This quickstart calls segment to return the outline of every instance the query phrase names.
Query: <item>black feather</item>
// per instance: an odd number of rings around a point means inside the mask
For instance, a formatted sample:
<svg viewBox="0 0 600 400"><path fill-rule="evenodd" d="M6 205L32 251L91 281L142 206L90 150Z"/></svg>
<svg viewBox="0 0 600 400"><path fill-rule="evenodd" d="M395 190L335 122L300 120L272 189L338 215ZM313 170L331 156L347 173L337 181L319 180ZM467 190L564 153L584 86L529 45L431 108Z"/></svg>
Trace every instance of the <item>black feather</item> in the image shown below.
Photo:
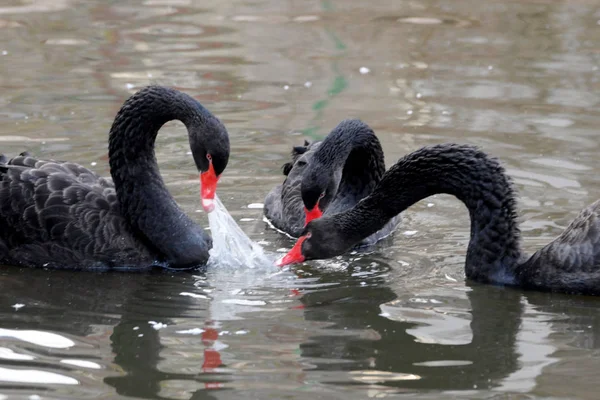
<svg viewBox="0 0 600 400"><path fill-rule="evenodd" d="M157 264L157 260L164 260L166 265L175 268L201 266L206 263L211 242L205 231L184 214L169 194L158 172L153 147L159 128L169 120L178 119L186 124L194 159L206 160L205 153L211 153L221 172L226 166L229 154L229 142L227 132L220 121L194 99L176 90L155 86L151 86L135 94L127 100L117 115L111 130L109 147L112 179L101 178L92 171L75 163L38 159L25 152L10 160L0 155L0 264L25 266L86 269L95 268L146 268ZM144 226L138 224L142 220L148 221Z"/></svg>

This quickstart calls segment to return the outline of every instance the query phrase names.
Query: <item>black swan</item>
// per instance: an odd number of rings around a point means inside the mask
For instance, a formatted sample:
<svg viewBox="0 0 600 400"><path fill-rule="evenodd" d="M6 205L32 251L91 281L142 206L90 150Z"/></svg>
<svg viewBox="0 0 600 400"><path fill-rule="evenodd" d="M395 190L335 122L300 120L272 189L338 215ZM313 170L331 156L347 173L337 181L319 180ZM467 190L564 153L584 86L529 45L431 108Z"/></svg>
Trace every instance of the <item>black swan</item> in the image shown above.
<svg viewBox="0 0 600 400"><path fill-rule="evenodd" d="M124 104L116 116L110 131L109 146L109 157L112 180L100 177L83 166L71 162L43 161L24 154L9 161L0 162L0 264L21 266L84 269L123 269L159 266L170 268L190 268L203 265L207 262L212 241L203 229L183 213L169 193L160 175L154 151L155 140L159 129L167 122L176 119L182 121L187 128L194 161L200 174L202 202L207 211L211 210L218 179L228 163L229 153L229 140L227 131L220 121L192 97L173 89L157 86L150 86L131 96Z"/></svg>
<svg viewBox="0 0 600 400"><path fill-rule="evenodd" d="M380 143L370 126L359 120L343 120L322 142L308 143L293 148L292 162L284 164L283 171L286 178L283 183L270 191L265 200L264 212L267 219L277 228L294 237L299 237L305 225L313 219L341 212L351 208L371 193L385 172L384 154ZM368 246L389 235L396 227L400 220L399 216L393 218L380 230L363 239L360 246Z"/></svg>
<svg viewBox="0 0 600 400"><path fill-rule="evenodd" d="M364 238L381 228L391 218L422 199L437 193L451 194L463 202L468 209L471 221L470 237L465 264L466 277L474 281L550 291L600 295L600 200L594 203L582 211L559 237L529 257L522 253L516 210L515 194L509 178L498 161L476 148L468 145L444 144L422 148L400 159L384 176L371 195L361 201L353 208L337 215L323 217L308 224L294 248L277 263L281 266L310 259L322 259L342 254Z"/></svg>

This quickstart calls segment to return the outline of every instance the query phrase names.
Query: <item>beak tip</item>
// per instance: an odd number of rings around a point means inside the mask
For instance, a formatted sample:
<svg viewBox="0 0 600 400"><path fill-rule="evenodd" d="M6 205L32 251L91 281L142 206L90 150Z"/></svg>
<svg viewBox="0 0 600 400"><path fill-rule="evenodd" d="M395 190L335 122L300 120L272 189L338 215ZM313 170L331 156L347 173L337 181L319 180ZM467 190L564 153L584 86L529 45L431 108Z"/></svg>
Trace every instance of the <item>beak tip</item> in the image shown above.
<svg viewBox="0 0 600 400"><path fill-rule="evenodd" d="M202 199L202 205L204 209L207 213L209 213L213 211L215 207L213 199Z"/></svg>

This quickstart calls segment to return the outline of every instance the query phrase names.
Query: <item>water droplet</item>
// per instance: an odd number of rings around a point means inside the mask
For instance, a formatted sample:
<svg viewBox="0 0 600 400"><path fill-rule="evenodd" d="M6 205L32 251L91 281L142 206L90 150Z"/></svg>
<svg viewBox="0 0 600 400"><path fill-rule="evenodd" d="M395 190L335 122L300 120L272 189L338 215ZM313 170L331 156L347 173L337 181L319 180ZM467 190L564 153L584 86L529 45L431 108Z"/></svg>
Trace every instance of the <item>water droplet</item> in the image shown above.
<svg viewBox="0 0 600 400"><path fill-rule="evenodd" d="M420 93L416 93L416 98L420 99L422 96L422 94Z"/></svg>
<svg viewBox="0 0 600 400"><path fill-rule="evenodd" d="M288 84L287 86L286 84L283 88L284 90L288 90L289 88Z"/></svg>
<svg viewBox="0 0 600 400"><path fill-rule="evenodd" d="M408 115L412 115L413 114L413 110L408 110L407 113Z"/></svg>
<svg viewBox="0 0 600 400"><path fill-rule="evenodd" d="M126 86L127 89L130 90L133 88L134 88L135 85L131 84L132 83L127 83Z"/></svg>
<svg viewBox="0 0 600 400"><path fill-rule="evenodd" d="M489 69L487 70L493 70L494 67L491 65L490 64L487 68Z"/></svg>
<svg viewBox="0 0 600 400"><path fill-rule="evenodd" d="M364 74L368 74L370 71L370 69L366 67L360 67L359 72L364 75Z"/></svg>
<svg viewBox="0 0 600 400"><path fill-rule="evenodd" d="M7 55L8 53L5 49L3 52L2 50L2 55Z"/></svg>
<svg viewBox="0 0 600 400"><path fill-rule="evenodd" d="M312 86L312 82L310 81L306 81L304 84L304 85L306 88L310 88Z"/></svg>
<svg viewBox="0 0 600 400"><path fill-rule="evenodd" d="M26 305L21 303L17 303L11 306L11 307L15 309L16 311L25 306Z"/></svg>
<svg viewBox="0 0 600 400"><path fill-rule="evenodd" d="M91 162L90 165L92 166L96 166L97 164L97 162Z"/></svg>

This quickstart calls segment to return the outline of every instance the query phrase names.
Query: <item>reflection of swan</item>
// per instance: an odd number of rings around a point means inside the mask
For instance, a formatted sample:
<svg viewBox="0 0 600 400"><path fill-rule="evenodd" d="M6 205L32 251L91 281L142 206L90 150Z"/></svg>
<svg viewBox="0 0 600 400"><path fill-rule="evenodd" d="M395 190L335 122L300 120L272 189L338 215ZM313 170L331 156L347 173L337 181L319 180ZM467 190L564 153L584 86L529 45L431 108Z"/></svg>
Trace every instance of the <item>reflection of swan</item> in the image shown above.
<svg viewBox="0 0 600 400"><path fill-rule="evenodd" d="M306 223L313 219L347 210L355 205L372 191L385 172L384 154L379 140L370 127L360 120L344 120L323 141L310 144L306 141L304 146L293 147L293 161L284 165L285 181L273 189L266 197L264 211L266 216L276 228L280 229L293 236L298 237ZM374 243L391 233L399 221L399 217L393 219L384 227L363 240L366 245Z"/></svg>
<svg viewBox="0 0 600 400"><path fill-rule="evenodd" d="M472 146L446 144L425 147L402 158L386 173L372 194L350 210L313 221L304 230L301 237L288 255L281 260L282 265L308 259L327 258L341 254L385 225L393 217L420 200L437 193L453 194L467 206L471 219L471 238L467 252L465 267L467 278L480 282L513 285L544 290L600 295L600 202L595 203L581 212L558 238L528 258L522 254L516 211L516 200L510 181L499 162Z"/></svg>
<svg viewBox="0 0 600 400"><path fill-rule="evenodd" d="M406 287L401 287L399 296L383 283L371 286L358 286L364 277L343 276L339 273L321 273L321 281L342 281L340 286L304 294L300 300L305 304L304 317L311 327L320 322L329 324L327 330L315 330L307 341L301 345L303 358L318 371L343 370L362 371L364 379L375 376L380 386L402 390L472 390L491 390L500 387L522 392L538 383L542 368L556 361L549 355L557 350L550 339L551 327L547 322L549 315L541 315L524 301L521 292L496 286L476 285L470 287L447 285L418 290L418 294L406 293ZM402 378L406 374L425 378L413 380ZM302 270L318 273L307 264ZM444 332L433 332L434 327L444 328Z"/></svg>
<svg viewBox="0 0 600 400"><path fill-rule="evenodd" d="M512 373L503 380L497 390L501 391L526 392L533 390L537 384L537 378L542 375L545 368L549 365L556 363L559 359L551 356L559 349L550 342L550 336L554 333L550 321L554 319L556 315L550 315L538 311L527 302L523 302L524 306L522 321L517 338L515 349L519 356L519 361L522 367Z"/></svg>
<svg viewBox="0 0 600 400"><path fill-rule="evenodd" d="M502 331L502 324L511 320L510 325L516 329L512 334L513 344L504 351L512 348L520 366L496 382L499 386L494 390L517 392L528 392L536 386L536 378L540 376L545 367L558 361L551 355L558 349L551 344L550 337L553 331L548 321L555 318L553 314L539 312L515 291L511 293L502 293L500 289L493 288L494 293L487 292L488 287L479 286L472 289L468 288L466 292L457 288L433 288L420 293L417 297L405 300L398 299L381 305L382 315L389 319L416 325L404 330L418 343L433 344L449 346L462 346L464 350L453 355L458 358L439 358L429 360L413 364L433 368L475 364L477 369L478 358L473 358L467 346L479 347L485 345L481 343L481 335L498 336L505 334L511 338L511 334ZM497 307L506 307L508 311L496 325L486 322L485 309L498 301ZM494 299L490 304L481 303L485 295ZM498 343L499 348L503 343Z"/></svg>
<svg viewBox="0 0 600 400"><path fill-rule="evenodd" d="M175 90L157 86L151 86L133 95L126 101L117 115L111 129L109 143L109 154L111 173L114 183L77 164L67 162L45 161L24 155L7 162L0 161L0 263L36 267L90 268L145 267L157 264L165 264L174 269L204 265L208 259L211 241L204 230L183 213L169 193L160 175L154 152L154 144L159 128L172 119L182 120L188 130L190 146L202 183L203 206L210 212L218 178L228 164L229 142L227 131L218 119L190 96Z"/></svg>

